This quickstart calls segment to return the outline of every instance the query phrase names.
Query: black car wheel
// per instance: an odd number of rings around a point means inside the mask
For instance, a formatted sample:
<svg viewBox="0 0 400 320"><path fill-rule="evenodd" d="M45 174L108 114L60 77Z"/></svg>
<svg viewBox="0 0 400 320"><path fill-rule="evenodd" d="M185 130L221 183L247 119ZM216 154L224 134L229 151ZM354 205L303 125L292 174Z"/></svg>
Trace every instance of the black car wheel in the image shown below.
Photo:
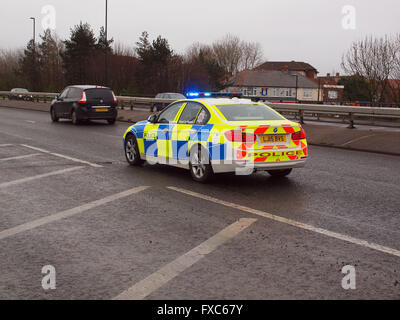
<svg viewBox="0 0 400 320"><path fill-rule="evenodd" d="M189 168L192 177L195 181L205 183L213 176L213 172L208 155L208 152L200 145L196 145L192 147L190 153Z"/></svg>
<svg viewBox="0 0 400 320"><path fill-rule="evenodd" d="M116 120L117 119L109 119L107 120L108 124L112 125L115 124Z"/></svg>
<svg viewBox="0 0 400 320"><path fill-rule="evenodd" d="M283 177L289 175L291 173L292 169L283 169L281 170L268 170L268 172L271 176L276 177Z"/></svg>
<svg viewBox="0 0 400 320"><path fill-rule="evenodd" d="M141 160L137 141L136 137L132 134L130 134L126 137L125 142L125 154L127 162L132 166L137 166L142 164L144 160Z"/></svg>
<svg viewBox="0 0 400 320"><path fill-rule="evenodd" d="M51 114L51 118L53 122L58 122L59 120L59 119L56 115L54 107L52 107L50 112Z"/></svg>

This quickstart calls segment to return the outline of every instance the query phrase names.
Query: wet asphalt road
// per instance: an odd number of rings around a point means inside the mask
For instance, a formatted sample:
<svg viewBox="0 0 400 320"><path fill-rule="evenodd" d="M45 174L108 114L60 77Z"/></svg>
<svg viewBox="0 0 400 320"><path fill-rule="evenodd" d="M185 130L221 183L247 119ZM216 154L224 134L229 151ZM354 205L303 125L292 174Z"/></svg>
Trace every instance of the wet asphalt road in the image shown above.
<svg viewBox="0 0 400 320"><path fill-rule="evenodd" d="M255 222L149 293L147 299L400 299L400 207L400 157L310 146L311 157L306 168L294 170L288 178L274 179L264 172L249 176L218 175L211 184L204 185L193 182L186 170L162 166L129 167L125 162L122 146L122 134L129 125L121 122L113 126L100 122L76 126L67 121L52 124L47 113L0 108L0 299L112 299L241 219L254 217ZM86 209L67 217L32 227L30 222L76 208L139 186L149 186L145 190ZM56 271L56 290L43 290L41 283L44 276L41 271L44 265L53 265ZM341 271L344 265L353 265L356 271L356 289L344 290L341 285L344 275ZM245 208L254 209L322 229L317 232L255 214ZM217 202L169 189L170 186L213 197ZM370 248L364 241L392 249L387 252ZM334 233L352 238L357 243L336 238ZM20 180L53 172L59 173L30 180ZM22 225L31 226L25 230L5 233ZM5 161L1 160L26 155L30 157ZM22 145L40 148L51 153L34 150ZM90 162L80 163L59 155Z"/></svg>

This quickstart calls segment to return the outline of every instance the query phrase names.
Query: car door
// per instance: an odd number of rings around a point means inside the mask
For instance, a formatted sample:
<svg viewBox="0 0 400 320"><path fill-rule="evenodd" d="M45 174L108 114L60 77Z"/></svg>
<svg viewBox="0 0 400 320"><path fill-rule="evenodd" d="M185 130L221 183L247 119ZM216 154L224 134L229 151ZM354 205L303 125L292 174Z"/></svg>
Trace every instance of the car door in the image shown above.
<svg viewBox="0 0 400 320"><path fill-rule="evenodd" d="M57 116L59 117L63 117L65 116L64 111L64 106L65 102L64 100L66 99L68 92L70 88L68 87L63 90L63 91L57 98L54 104L53 103L53 107Z"/></svg>
<svg viewBox="0 0 400 320"><path fill-rule="evenodd" d="M157 118L156 123L148 123L144 129L143 137L146 159L151 161L152 158L154 162L162 163L167 163L168 159L172 157L171 137L173 129L176 125L176 119L179 112L184 104L184 102L178 102L171 105L161 112Z"/></svg>
<svg viewBox="0 0 400 320"><path fill-rule="evenodd" d="M172 137L173 143L172 141L173 157L184 164L188 161L189 153L190 148L194 142L205 140L206 144L208 137L203 137L203 128L209 118L209 113L203 105L197 102L191 101L186 104L186 105L181 113Z"/></svg>
<svg viewBox="0 0 400 320"><path fill-rule="evenodd" d="M78 101L82 94L82 90L78 88L72 87L71 87L68 92L66 98L64 99L63 110L64 113L66 117L70 117L71 116L74 103Z"/></svg>

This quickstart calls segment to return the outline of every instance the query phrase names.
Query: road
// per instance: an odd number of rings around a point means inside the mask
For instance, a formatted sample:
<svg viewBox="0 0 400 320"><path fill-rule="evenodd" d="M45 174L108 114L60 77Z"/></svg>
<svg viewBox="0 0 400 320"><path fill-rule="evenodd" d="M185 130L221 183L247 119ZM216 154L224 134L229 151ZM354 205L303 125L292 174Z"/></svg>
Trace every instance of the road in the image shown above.
<svg viewBox="0 0 400 320"><path fill-rule="evenodd" d="M287 299L400 299L400 158L395 156L311 146L309 162L305 168L295 170L288 178L274 179L263 173L246 176L218 175L212 183L204 185L193 182L186 170L161 166L128 167L122 149L122 134L129 124L120 122L113 126L100 122L76 126L67 121L51 123L48 113L0 108L0 299ZM342 268L347 265L355 266L356 288L347 290L342 288ZM56 288L47 290L42 287L42 268L49 265L54 267Z"/></svg>

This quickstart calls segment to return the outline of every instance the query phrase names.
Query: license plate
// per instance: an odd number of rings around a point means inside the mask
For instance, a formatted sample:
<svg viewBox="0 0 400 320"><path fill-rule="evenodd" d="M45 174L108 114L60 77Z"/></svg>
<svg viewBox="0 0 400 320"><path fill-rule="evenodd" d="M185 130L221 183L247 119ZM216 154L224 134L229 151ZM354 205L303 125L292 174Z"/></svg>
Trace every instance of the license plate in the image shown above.
<svg viewBox="0 0 400 320"><path fill-rule="evenodd" d="M94 110L96 110L96 112L107 112L108 110L108 108L98 108Z"/></svg>
<svg viewBox="0 0 400 320"><path fill-rule="evenodd" d="M286 142L286 135L263 135L265 136L261 136L261 142L264 143L269 143Z"/></svg>

